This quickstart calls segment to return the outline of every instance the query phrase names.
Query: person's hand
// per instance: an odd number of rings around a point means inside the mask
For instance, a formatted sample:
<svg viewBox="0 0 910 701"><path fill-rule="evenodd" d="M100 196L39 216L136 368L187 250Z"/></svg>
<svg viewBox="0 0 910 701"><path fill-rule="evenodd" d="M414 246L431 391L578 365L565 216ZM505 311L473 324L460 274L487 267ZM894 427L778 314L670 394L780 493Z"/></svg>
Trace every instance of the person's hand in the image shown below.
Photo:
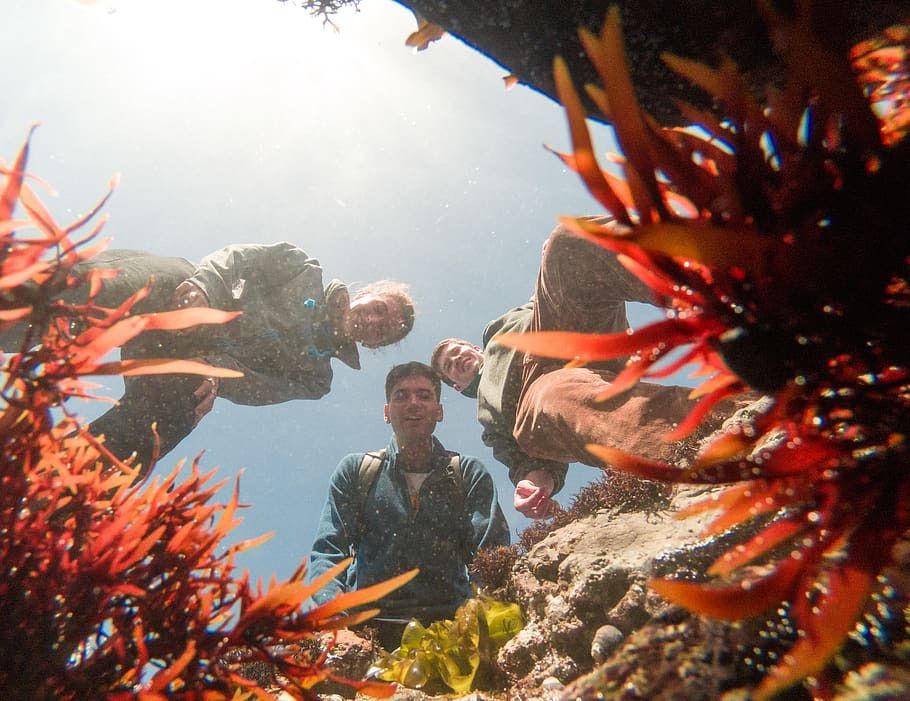
<svg viewBox="0 0 910 701"><path fill-rule="evenodd" d="M557 508L557 503L549 497L553 492L555 485L552 475L545 470L534 470L526 475L524 479L517 483L514 494L514 508L528 518L537 519L545 518Z"/></svg>
<svg viewBox="0 0 910 701"><path fill-rule="evenodd" d="M174 294L174 304L175 308L180 309L198 307L208 307L209 305L207 297L204 291L196 284L188 280L186 280L177 287Z"/></svg>
<svg viewBox="0 0 910 701"><path fill-rule="evenodd" d="M193 415L193 426L195 427L199 422L212 408L215 400L217 396L218 382L217 378L206 377L193 393L194 404Z"/></svg>

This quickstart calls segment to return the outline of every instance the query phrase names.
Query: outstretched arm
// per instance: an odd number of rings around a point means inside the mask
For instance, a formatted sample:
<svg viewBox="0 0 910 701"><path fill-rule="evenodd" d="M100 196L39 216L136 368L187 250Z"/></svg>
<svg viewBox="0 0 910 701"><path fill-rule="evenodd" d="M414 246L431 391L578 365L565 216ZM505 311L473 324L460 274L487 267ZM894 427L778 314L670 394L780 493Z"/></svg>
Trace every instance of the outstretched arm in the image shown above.
<svg viewBox="0 0 910 701"><path fill-rule="evenodd" d="M516 487L514 495L514 508L529 518L543 518L551 512L555 503L550 497L562 488L568 468L568 464L546 459L534 458L523 453L512 435L485 427L482 437L483 442L491 448L497 460L508 467L510 480Z"/></svg>
<svg viewBox="0 0 910 701"><path fill-rule="evenodd" d="M331 478L328 495L317 530L316 538L312 546L308 570L311 581L351 555L352 551L356 544L358 521L359 486L356 478L361 456L356 454L345 457L336 469ZM346 590L345 574L337 576L312 597L319 604L325 603Z"/></svg>
<svg viewBox="0 0 910 701"><path fill-rule="evenodd" d="M509 527L499 503L497 490L492 478L482 463L474 458L466 458L464 469L466 481L465 509L470 525L469 543L472 557L481 549L509 545L510 541Z"/></svg>

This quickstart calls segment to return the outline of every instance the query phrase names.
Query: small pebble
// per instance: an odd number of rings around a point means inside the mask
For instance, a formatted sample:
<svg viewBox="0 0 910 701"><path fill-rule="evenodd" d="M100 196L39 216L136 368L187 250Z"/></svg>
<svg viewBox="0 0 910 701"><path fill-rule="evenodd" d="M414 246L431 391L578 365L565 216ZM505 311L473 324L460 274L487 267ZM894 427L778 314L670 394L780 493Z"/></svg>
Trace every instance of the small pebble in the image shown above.
<svg viewBox="0 0 910 701"><path fill-rule="evenodd" d="M560 690L564 688L564 684L555 677L551 676L542 681L541 688L546 691L556 691Z"/></svg>
<svg viewBox="0 0 910 701"><path fill-rule="evenodd" d="M592 658L596 664L600 664L606 660L624 639L623 633L617 628L611 625L604 625L597 630L592 641L591 654Z"/></svg>

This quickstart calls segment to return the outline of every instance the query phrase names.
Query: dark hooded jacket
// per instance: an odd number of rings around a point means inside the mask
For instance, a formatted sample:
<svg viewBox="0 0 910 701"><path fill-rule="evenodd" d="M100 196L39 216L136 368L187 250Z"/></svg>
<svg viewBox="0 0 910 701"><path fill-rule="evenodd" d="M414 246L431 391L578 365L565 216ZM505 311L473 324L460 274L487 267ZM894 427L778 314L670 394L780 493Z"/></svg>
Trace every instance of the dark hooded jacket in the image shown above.
<svg viewBox="0 0 910 701"><path fill-rule="evenodd" d="M292 243L282 242L268 245L250 244L232 245L204 257L189 279L203 290L213 308L243 311L242 315L229 323L200 330L201 355L212 364L242 371L244 378L220 381L218 394L238 404L258 405L278 403L294 399L318 399L329 392L333 375L330 360L333 356L355 369L361 368L356 343L332 332L349 304L348 286L334 279L324 289L320 263Z"/></svg>
<svg viewBox="0 0 910 701"><path fill-rule="evenodd" d="M324 289L320 263L293 244L284 242L269 244L232 244L211 254L195 266L183 259L158 256L140 251L120 249L109 250L79 266L81 272L93 268L116 268L120 274L105 282L97 303L114 307L153 280L151 293L134 307L134 313L159 312L172 308L174 291L187 278L203 290L211 308L243 312L238 318L224 324L198 326L183 333L153 331L144 333L124 346L124 358L201 358L212 365L242 371L243 378L220 380L217 395L242 405L274 404L296 399L318 399L329 392L333 375L330 360L335 357L354 369L361 368L356 343L332 332L350 301L347 286L334 279Z"/></svg>

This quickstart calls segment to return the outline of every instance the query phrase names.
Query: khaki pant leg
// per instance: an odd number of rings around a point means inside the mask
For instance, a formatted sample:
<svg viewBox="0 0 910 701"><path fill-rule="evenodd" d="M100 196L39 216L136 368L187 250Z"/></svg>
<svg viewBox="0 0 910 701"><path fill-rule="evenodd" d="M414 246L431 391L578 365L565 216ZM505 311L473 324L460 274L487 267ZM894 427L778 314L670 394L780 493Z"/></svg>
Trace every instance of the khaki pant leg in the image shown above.
<svg viewBox="0 0 910 701"><path fill-rule="evenodd" d="M533 457L569 462L580 462L594 466L603 466L584 447L589 444L605 445L654 460L670 459L673 447L662 438L693 408L694 403L687 398L690 388L640 383L625 393L606 402L596 402L595 398L609 386L613 373L582 368L564 369L551 371L539 377L526 389L517 412L514 436L523 451Z"/></svg>

